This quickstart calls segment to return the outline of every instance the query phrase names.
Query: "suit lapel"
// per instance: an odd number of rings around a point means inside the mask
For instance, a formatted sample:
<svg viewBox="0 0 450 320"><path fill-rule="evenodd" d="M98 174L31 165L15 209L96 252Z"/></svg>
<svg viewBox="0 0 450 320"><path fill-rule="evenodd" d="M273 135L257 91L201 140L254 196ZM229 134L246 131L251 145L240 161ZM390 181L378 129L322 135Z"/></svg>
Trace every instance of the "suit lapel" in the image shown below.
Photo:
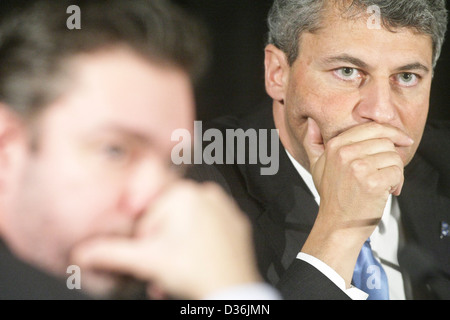
<svg viewBox="0 0 450 320"><path fill-rule="evenodd" d="M419 255L427 255L427 264L446 273L450 278L450 242L448 238L441 238L440 233L441 223L450 219L450 199L440 192L440 175L433 167L418 154L405 170L405 183L401 195L398 199L401 212L401 222L405 235L405 246L410 248L418 247L420 251ZM415 277L422 276L415 269L420 270L423 266L402 265L400 258L400 267L404 272L405 275L409 275L412 288L412 298L417 299L423 299L434 298L424 284L422 279ZM400 247L399 253L402 252Z"/></svg>
<svg viewBox="0 0 450 320"><path fill-rule="evenodd" d="M267 237L266 242L270 244L275 255L272 259L274 272L268 277L273 281L278 281L276 274L283 272L292 262L300 251L316 219L318 208L313 196L288 157L279 139L279 172L272 176L264 176L260 174L261 164L253 165L237 165L244 178L248 193L262 205L263 211L256 221ZM256 116L245 122L244 130L251 128L256 129L275 129L271 108L265 108ZM270 150L270 144L267 149Z"/></svg>
<svg viewBox="0 0 450 320"><path fill-rule="evenodd" d="M448 238L441 238L440 233L441 223L450 219L450 199L445 195L439 192L440 174L419 155L416 155L415 159L405 170L405 182L402 194L398 199L401 212L401 221L405 231L406 242L418 245L432 254L435 258L437 263L445 270L450 270L450 242Z"/></svg>

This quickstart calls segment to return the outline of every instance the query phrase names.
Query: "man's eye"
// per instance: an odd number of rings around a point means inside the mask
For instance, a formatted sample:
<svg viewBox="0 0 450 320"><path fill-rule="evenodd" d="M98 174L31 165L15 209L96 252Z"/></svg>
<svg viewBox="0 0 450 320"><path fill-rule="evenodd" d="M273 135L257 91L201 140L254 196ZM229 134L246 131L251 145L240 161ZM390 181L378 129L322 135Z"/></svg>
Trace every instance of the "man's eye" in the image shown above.
<svg viewBox="0 0 450 320"><path fill-rule="evenodd" d="M346 81L353 81L361 78L362 76L359 70L354 68L348 67L342 67L344 68L340 68L333 71L335 75L336 76L340 79Z"/></svg>
<svg viewBox="0 0 450 320"><path fill-rule="evenodd" d="M419 76L415 74L411 73L401 73L395 76L396 83L397 82L400 86L409 87L416 86L419 81Z"/></svg>
<svg viewBox="0 0 450 320"><path fill-rule="evenodd" d="M126 160L129 155L129 152L127 148L118 144L108 144L104 146L103 145L102 150L103 154L109 159L111 160L118 161L122 161Z"/></svg>

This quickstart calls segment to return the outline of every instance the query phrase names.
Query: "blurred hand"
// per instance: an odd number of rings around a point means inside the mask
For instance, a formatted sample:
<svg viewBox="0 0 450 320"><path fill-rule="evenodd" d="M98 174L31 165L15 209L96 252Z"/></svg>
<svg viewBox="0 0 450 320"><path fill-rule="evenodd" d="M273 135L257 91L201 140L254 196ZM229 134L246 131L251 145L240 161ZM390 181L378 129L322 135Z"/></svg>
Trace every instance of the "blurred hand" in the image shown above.
<svg viewBox="0 0 450 320"><path fill-rule="evenodd" d="M261 281L255 262L250 224L232 200L217 186L210 184L201 185L191 182L179 182L174 185L152 205L139 222L133 238L123 238L113 237L96 239L86 243L76 249L73 255L73 262L83 268L90 268L127 274L149 283L151 296L162 298L166 294L179 298L200 299L208 295L231 286Z"/></svg>

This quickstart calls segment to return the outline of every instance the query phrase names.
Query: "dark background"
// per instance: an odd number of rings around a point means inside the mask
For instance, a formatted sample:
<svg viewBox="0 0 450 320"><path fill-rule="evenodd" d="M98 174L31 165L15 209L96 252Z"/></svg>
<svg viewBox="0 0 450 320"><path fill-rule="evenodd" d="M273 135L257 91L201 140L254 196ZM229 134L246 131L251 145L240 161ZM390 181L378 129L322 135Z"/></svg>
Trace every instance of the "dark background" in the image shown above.
<svg viewBox="0 0 450 320"><path fill-rule="evenodd" d="M228 114L236 114L253 110L263 99L267 99L264 87L264 49L267 31L266 17L273 0L173 0L204 22L210 33L212 50L212 60L209 71L197 92L198 120L208 120L215 117ZM431 94L430 118L441 118L450 119L450 40L445 43L441 57L437 66ZM450 8L448 2L446 7Z"/></svg>

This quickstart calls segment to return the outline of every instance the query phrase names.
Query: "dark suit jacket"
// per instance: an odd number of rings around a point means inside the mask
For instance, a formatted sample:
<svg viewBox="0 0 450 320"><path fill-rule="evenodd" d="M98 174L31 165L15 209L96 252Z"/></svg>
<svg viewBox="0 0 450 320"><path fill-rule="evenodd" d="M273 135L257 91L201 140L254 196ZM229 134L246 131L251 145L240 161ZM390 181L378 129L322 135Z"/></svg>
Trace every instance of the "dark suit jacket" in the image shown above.
<svg viewBox="0 0 450 320"><path fill-rule="evenodd" d="M77 290L69 290L64 280L54 278L36 269L16 258L9 250L4 243L0 239L0 300L82 300L89 299Z"/></svg>
<svg viewBox="0 0 450 320"><path fill-rule="evenodd" d="M296 259L313 225L318 211L318 207L311 193L290 161L279 142L279 172L272 176L262 176L260 172L261 164L250 164L210 165L196 165L191 168L188 176L198 181L214 181L220 184L237 202L250 219L253 226L256 251L260 270L267 280L278 287L286 299L348 299L348 297L329 280L309 264ZM437 298L431 295L425 284L430 278L437 279L441 286L450 288L441 275L450 275L450 237L441 237L440 227L443 221L450 222L450 127L448 123L427 127L420 150L405 171L406 180L402 194L399 198L402 224L405 229L407 244L417 245L401 258L406 261L407 267L419 250L421 259L423 250L435 260L412 278L414 298ZM274 129L274 125L271 107L267 104L261 107L257 113L242 117L224 117L205 125L203 129L216 128L223 132L227 129Z"/></svg>

